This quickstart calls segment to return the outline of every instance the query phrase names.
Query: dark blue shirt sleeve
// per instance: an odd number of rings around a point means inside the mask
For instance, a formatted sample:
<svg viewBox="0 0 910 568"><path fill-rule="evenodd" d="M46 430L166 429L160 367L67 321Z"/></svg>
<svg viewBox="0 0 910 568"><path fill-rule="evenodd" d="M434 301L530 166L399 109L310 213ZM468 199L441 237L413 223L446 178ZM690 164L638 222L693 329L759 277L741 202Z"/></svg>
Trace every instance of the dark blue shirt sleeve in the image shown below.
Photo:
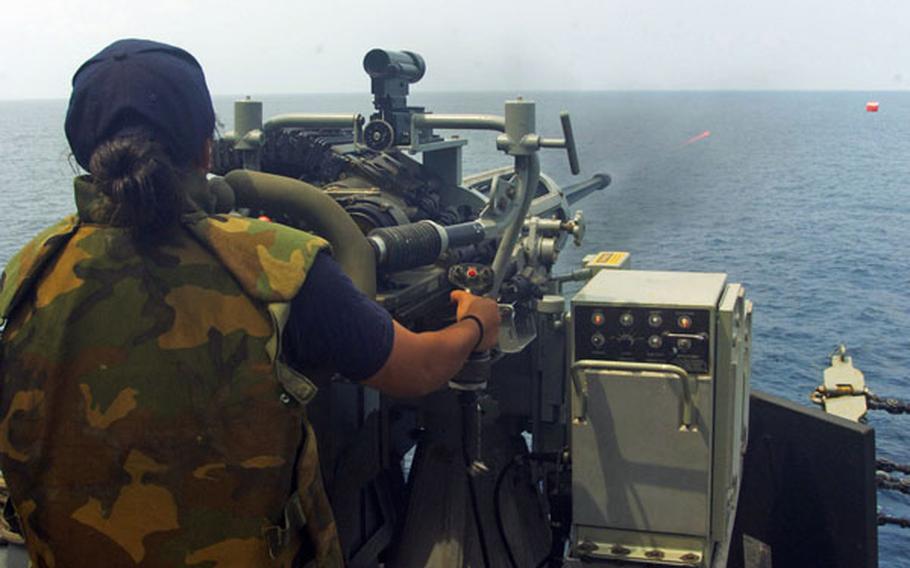
<svg viewBox="0 0 910 568"><path fill-rule="evenodd" d="M287 362L296 369L332 367L349 379L359 381L369 378L384 365L392 350L394 330L391 316L373 300L361 293L328 253L320 253L315 260L301 289L292 301L290 317L286 326L283 346Z"/></svg>

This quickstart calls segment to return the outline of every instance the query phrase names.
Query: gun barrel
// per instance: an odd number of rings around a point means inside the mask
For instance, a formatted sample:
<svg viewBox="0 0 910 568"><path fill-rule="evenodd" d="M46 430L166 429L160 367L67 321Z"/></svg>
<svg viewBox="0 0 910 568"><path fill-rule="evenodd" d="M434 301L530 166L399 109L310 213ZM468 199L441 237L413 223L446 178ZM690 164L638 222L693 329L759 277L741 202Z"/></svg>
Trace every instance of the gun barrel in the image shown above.
<svg viewBox="0 0 910 568"><path fill-rule="evenodd" d="M566 199L569 205L573 205L593 192L607 187L611 182L611 178L608 174L602 173L598 173L593 175L590 179L567 186L563 190Z"/></svg>

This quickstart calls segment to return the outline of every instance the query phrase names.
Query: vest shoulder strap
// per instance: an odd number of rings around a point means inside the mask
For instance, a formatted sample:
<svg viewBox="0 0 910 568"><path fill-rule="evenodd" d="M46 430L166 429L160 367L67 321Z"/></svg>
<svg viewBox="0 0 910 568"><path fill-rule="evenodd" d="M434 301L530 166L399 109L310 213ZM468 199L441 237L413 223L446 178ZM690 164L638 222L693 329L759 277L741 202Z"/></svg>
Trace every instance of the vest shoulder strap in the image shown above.
<svg viewBox="0 0 910 568"><path fill-rule="evenodd" d="M327 241L314 235L279 224L238 216L219 215L215 216L194 216L184 220L184 225L197 240L218 258L237 280L246 293L253 298L266 303L289 302L297 293L305 280L306 275L320 250L331 250Z"/></svg>

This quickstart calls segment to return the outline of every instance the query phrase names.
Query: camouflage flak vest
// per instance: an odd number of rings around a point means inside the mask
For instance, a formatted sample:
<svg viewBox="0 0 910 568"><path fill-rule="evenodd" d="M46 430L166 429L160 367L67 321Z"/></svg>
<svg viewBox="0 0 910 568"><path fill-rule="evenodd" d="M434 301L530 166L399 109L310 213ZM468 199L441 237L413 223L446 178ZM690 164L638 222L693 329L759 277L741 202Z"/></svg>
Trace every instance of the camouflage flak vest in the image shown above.
<svg viewBox="0 0 910 568"><path fill-rule="evenodd" d="M290 302L303 283L316 254L328 245L321 239L283 226L239 217L188 216L153 245L136 245L126 228L93 222L80 206L80 213L43 232L9 263L0 283L0 318L6 321L0 370L0 466L8 482L34 567L263 567L292 566L305 530L314 548L316 566L341 567L343 561L332 514L320 479L315 438L303 411L315 391L311 383L281 363L280 334Z"/></svg>

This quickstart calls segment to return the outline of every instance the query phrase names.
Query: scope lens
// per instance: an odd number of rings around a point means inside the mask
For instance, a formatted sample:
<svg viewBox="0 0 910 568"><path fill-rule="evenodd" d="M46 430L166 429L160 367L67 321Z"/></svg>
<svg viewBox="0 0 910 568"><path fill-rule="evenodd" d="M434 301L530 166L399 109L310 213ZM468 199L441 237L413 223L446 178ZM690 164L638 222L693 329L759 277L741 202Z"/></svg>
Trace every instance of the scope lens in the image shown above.
<svg viewBox="0 0 910 568"><path fill-rule="evenodd" d="M380 75L386 73L391 61L387 51L380 49L371 49L366 55L364 59L363 65L366 72L371 75Z"/></svg>

